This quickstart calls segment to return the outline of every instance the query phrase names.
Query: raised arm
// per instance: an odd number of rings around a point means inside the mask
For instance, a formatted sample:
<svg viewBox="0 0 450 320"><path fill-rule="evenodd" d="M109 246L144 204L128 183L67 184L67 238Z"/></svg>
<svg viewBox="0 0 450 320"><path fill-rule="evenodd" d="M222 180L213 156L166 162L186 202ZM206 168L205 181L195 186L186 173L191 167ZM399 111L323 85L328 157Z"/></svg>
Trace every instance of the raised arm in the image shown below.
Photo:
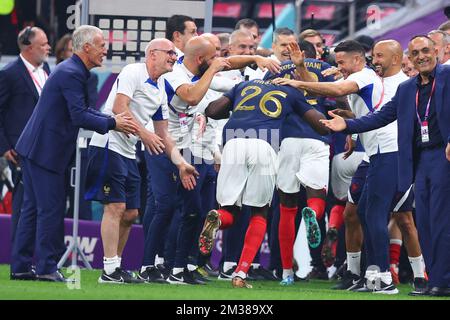
<svg viewBox="0 0 450 320"><path fill-rule="evenodd" d="M190 106L194 106L200 103L200 102L205 95L210 86L213 79L217 72L230 68L230 64L228 60L224 58L215 58L207 70L198 81L194 84L184 84L178 87L175 91L178 97L179 97Z"/></svg>
<svg viewBox="0 0 450 320"><path fill-rule="evenodd" d="M296 66L296 72L299 80L309 82L317 82L318 80L317 76L313 73L309 71L308 70L304 63L305 56L304 52L300 50L299 45L295 42L291 42L293 43L289 43L288 48L290 55L291 60Z"/></svg>
<svg viewBox="0 0 450 320"><path fill-rule="evenodd" d="M280 63L270 58L266 58L261 56L255 55L238 55L232 56L227 58L230 64L230 69L241 69L252 64L256 63L260 69L265 70L263 69L268 69L271 73L275 74L280 72L281 68L280 67Z"/></svg>
<svg viewBox="0 0 450 320"><path fill-rule="evenodd" d="M306 90L309 94L316 95L331 97L339 97L350 94L359 92L359 87L355 81L347 80L340 81L336 82L308 82L293 80L282 78L278 78L273 80L274 83L280 85L289 85L300 90Z"/></svg>
<svg viewBox="0 0 450 320"><path fill-rule="evenodd" d="M230 110L232 106L232 102L231 101L228 97L224 96L221 97L209 103L207 108L205 110L205 115L210 118L217 120L221 119L225 119L229 118Z"/></svg>

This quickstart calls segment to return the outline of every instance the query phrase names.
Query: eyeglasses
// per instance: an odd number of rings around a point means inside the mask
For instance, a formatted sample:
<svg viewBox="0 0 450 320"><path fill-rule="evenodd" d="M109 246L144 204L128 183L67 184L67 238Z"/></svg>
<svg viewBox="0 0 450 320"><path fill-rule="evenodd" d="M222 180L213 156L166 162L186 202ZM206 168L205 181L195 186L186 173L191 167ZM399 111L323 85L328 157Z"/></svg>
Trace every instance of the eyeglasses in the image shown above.
<svg viewBox="0 0 450 320"><path fill-rule="evenodd" d="M172 50L157 49L153 49L153 51L160 51L165 52L170 56L178 57L178 53L176 51Z"/></svg>

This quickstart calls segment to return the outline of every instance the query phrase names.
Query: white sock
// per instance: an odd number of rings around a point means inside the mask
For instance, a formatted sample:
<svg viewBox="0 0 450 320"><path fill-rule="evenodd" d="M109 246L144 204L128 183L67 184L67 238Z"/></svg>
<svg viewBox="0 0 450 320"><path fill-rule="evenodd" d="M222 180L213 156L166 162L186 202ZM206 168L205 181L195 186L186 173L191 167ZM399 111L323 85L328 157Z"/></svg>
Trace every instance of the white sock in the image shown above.
<svg viewBox="0 0 450 320"><path fill-rule="evenodd" d="M260 263L253 263L251 264L253 268L254 269L258 269L260 267Z"/></svg>
<svg viewBox="0 0 450 320"><path fill-rule="evenodd" d="M357 275L360 276L360 270L361 252L347 252L347 270L351 271L352 273Z"/></svg>
<svg viewBox="0 0 450 320"><path fill-rule="evenodd" d="M146 269L150 267L155 267L152 265L148 265L146 266L142 266L140 272L140 273L144 273L142 272L146 271Z"/></svg>
<svg viewBox="0 0 450 320"><path fill-rule="evenodd" d="M425 278L425 266L423 258L423 256L421 255L417 257L408 257L413 271L414 277L415 278Z"/></svg>
<svg viewBox="0 0 450 320"><path fill-rule="evenodd" d="M173 268L172 270L173 274L177 274L184 271L184 268Z"/></svg>
<svg viewBox="0 0 450 320"><path fill-rule="evenodd" d="M107 275L109 275L115 272L116 268L119 268L120 266L120 261L118 256L116 256L109 258L105 257L103 258L104 270Z"/></svg>
<svg viewBox="0 0 450 320"><path fill-rule="evenodd" d="M199 267L197 266L192 264L188 264L187 267L188 270L192 272L193 271L197 269Z"/></svg>
<svg viewBox="0 0 450 320"><path fill-rule="evenodd" d="M400 239L390 239L390 244L396 244L401 246L402 244L402 240Z"/></svg>
<svg viewBox="0 0 450 320"><path fill-rule="evenodd" d="M121 267L121 263L122 259L120 256L117 256L118 261L119 265L119 267Z"/></svg>
<svg viewBox="0 0 450 320"><path fill-rule="evenodd" d="M392 282L392 275L390 271L386 271L388 272L380 272L378 275L385 284L391 284Z"/></svg>
<svg viewBox="0 0 450 320"><path fill-rule="evenodd" d="M228 272L228 271L236 266L236 263L234 262L225 261L223 265L223 270L224 272Z"/></svg>
<svg viewBox="0 0 450 320"><path fill-rule="evenodd" d="M157 255L156 254L155 261L155 265L164 264L164 257L160 257Z"/></svg>
<svg viewBox="0 0 450 320"><path fill-rule="evenodd" d="M285 279L289 276L293 277L294 275L293 269L283 269L283 271L282 278Z"/></svg>

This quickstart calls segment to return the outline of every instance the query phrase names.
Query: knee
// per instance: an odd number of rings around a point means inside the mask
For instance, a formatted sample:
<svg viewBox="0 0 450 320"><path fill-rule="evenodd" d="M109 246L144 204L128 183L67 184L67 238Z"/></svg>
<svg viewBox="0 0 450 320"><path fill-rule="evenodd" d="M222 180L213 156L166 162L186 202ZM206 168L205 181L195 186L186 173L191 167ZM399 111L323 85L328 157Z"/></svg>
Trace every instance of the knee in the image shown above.
<svg viewBox="0 0 450 320"><path fill-rule="evenodd" d="M122 220L126 210L126 206L125 203L110 203L105 205L104 213L104 217L106 217L110 219L118 220Z"/></svg>
<svg viewBox="0 0 450 320"><path fill-rule="evenodd" d="M286 193L280 190L279 191L280 203L285 207L289 208L293 208L297 206L297 194L292 194Z"/></svg>
<svg viewBox="0 0 450 320"><path fill-rule="evenodd" d="M402 233L403 234L410 234L416 231L415 225L411 214L405 213L398 213L395 215L395 219L398 226Z"/></svg>
<svg viewBox="0 0 450 320"><path fill-rule="evenodd" d="M359 218L356 210L345 210L344 213L344 221L346 225L350 224L354 225L355 224L360 224Z"/></svg>
<svg viewBox="0 0 450 320"><path fill-rule="evenodd" d="M123 221L128 224L132 224L135 221L139 214L137 209L134 209L130 210L126 210L123 216L122 222Z"/></svg>
<svg viewBox="0 0 450 320"><path fill-rule="evenodd" d="M164 215L169 214L175 210L175 205L173 200L172 198L171 200L169 196L163 196L159 197L155 197L155 204L156 214L160 214Z"/></svg>
<svg viewBox="0 0 450 320"><path fill-rule="evenodd" d="M267 220L267 218L269 210L269 206L266 206L261 208L255 207L251 207L251 216L252 218L258 216L264 219L265 220Z"/></svg>

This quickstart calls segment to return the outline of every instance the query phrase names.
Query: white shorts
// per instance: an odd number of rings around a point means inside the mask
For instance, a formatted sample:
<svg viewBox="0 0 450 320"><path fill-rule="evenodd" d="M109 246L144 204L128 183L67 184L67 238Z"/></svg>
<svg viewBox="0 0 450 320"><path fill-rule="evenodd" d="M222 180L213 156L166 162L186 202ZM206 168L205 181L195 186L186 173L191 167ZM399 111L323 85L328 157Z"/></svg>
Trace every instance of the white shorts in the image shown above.
<svg viewBox="0 0 450 320"><path fill-rule="evenodd" d="M343 158L345 153L340 153L334 156L332 160L331 171L331 183L332 191L337 200L347 201L347 196L348 190L350 186L352 178L363 158L365 154L364 152L353 152L350 157L345 160Z"/></svg>
<svg viewBox="0 0 450 320"><path fill-rule="evenodd" d="M217 201L222 206L228 206L235 205L239 206L246 205L256 207L262 207L271 203L276 183L277 157L275 151L266 141L258 139L247 139L237 138L228 141L223 149L221 165L217 181Z"/></svg>
<svg viewBox="0 0 450 320"><path fill-rule="evenodd" d="M328 144L316 139L300 138L285 138L282 142L278 156L279 166L277 181L277 187L286 193L296 193L300 191L301 185L317 190L328 189L329 171L329 157L330 153Z"/></svg>

